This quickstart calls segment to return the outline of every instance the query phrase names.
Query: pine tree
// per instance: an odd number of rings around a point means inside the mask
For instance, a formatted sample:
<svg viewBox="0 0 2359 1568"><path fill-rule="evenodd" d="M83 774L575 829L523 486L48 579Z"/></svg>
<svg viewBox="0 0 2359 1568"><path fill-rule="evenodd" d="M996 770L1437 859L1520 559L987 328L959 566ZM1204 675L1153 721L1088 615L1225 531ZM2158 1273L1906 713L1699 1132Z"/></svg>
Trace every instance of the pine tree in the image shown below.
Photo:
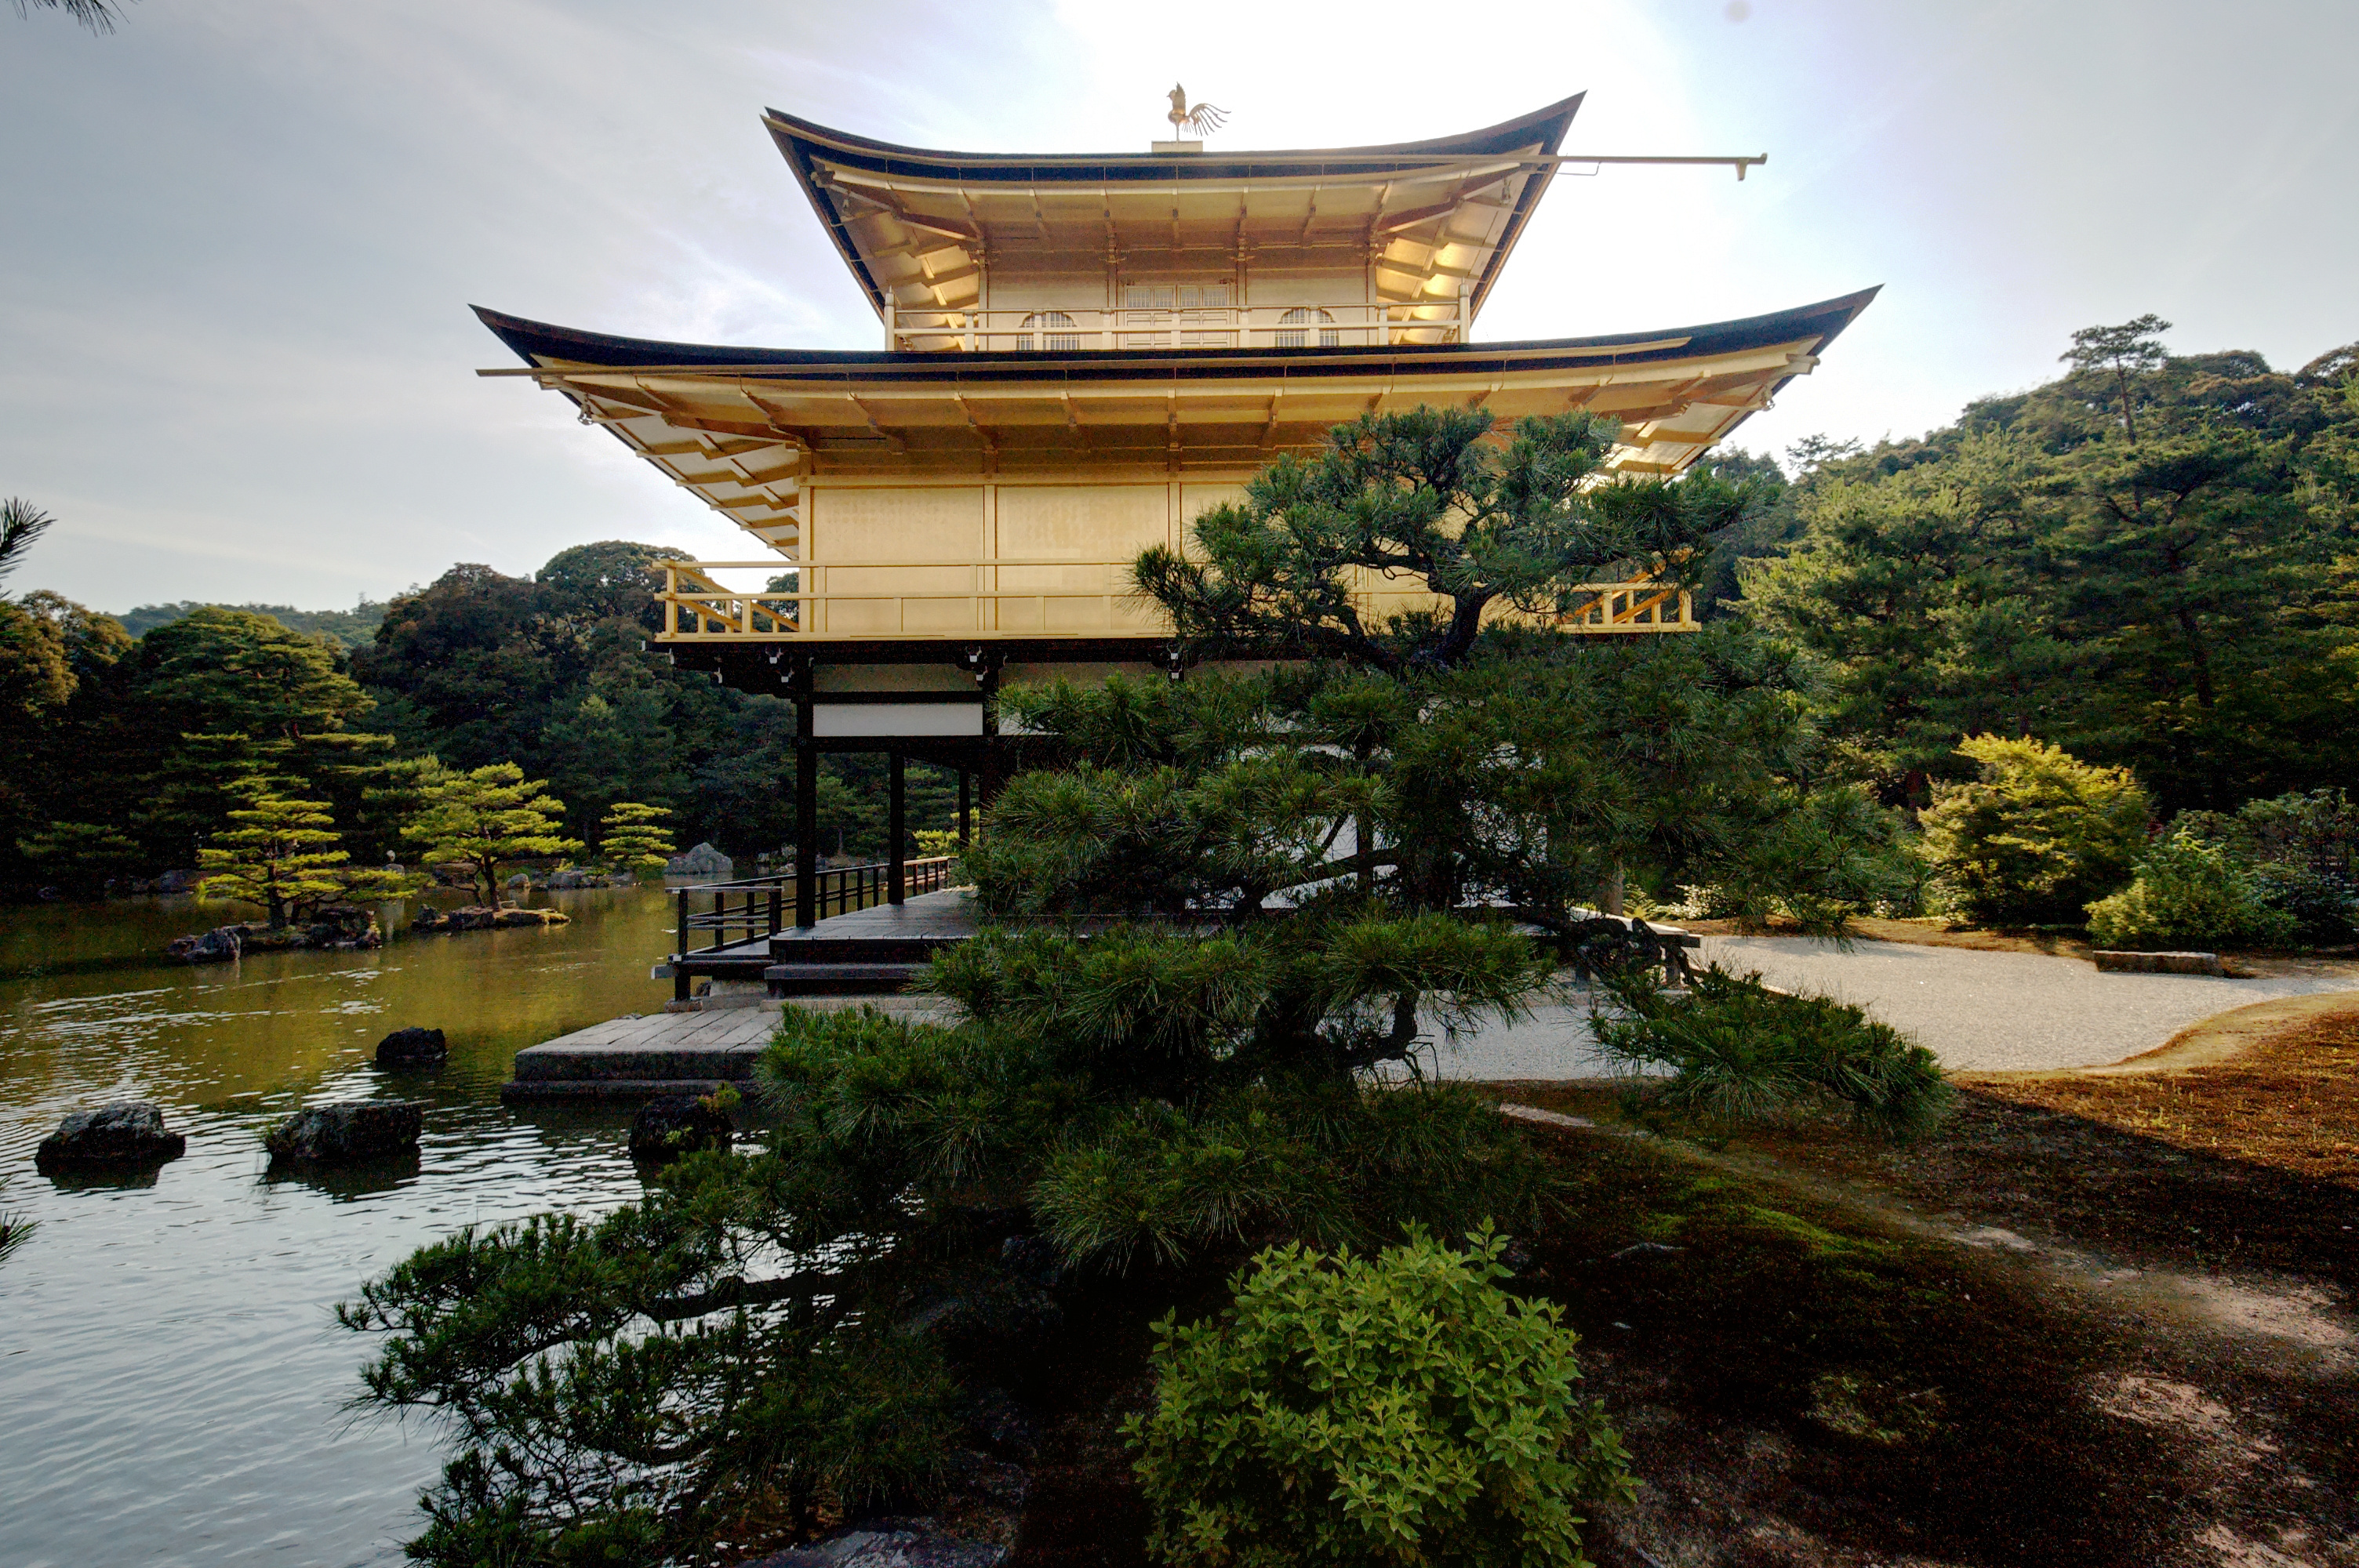
<svg viewBox="0 0 2359 1568"><path fill-rule="evenodd" d="M518 765L504 762L463 772L448 770L421 783L419 814L403 827L404 837L420 845L422 856L429 860L464 861L475 868L477 887L486 903L496 900L500 864L518 858L564 855L582 849L581 842L562 836L564 803L546 795L547 780L527 780Z"/></svg>
<svg viewBox="0 0 2359 1568"><path fill-rule="evenodd" d="M1697 552L1768 498L1766 486L1728 483L1705 470L1680 481L1607 479L1603 465L1621 429L1617 420L1582 413L1518 419L1507 432L1484 410L1419 408L1401 415L1368 416L1330 432L1326 449L1308 461L1287 456L1253 478L1242 501L1210 510L1196 520L1193 552L1151 547L1136 563L1136 585L1167 612L1184 644L1197 653L1311 654L1390 674L1455 667L1473 656L1486 621L1505 607L1539 617L1577 608L1581 582L1604 574L1668 577L1698 566ZM1430 591L1443 607L1369 622L1360 603L1369 576Z"/></svg>
<svg viewBox="0 0 2359 1568"><path fill-rule="evenodd" d="M235 826L217 834L201 854L201 869L209 873L198 886L201 896L246 902L266 908L269 927L279 928L343 890L343 882L330 871L347 860L325 803L279 795L273 781L257 777L244 781L236 792L247 804L226 814Z"/></svg>
<svg viewBox="0 0 2359 1568"><path fill-rule="evenodd" d="M654 865L658 867L677 852L666 821L672 815L669 808L625 801L611 806L601 824L597 852L610 868Z"/></svg>

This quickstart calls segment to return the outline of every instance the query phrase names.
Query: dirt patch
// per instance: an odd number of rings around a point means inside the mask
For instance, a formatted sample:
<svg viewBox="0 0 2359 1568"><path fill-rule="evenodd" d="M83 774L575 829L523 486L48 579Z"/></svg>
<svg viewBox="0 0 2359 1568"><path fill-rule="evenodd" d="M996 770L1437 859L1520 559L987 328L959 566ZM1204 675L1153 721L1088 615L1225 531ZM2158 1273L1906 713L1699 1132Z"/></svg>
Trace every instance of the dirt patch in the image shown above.
<svg viewBox="0 0 2359 1568"><path fill-rule="evenodd" d="M2186 1152L2359 1191L2359 1008L2348 995L2334 994L2246 1008L2187 1032L2161 1050L2107 1069L2076 1075L1965 1075L1959 1082L1993 1099L2078 1119Z"/></svg>
<svg viewBox="0 0 2359 1568"><path fill-rule="evenodd" d="M1868 1151L1859 1162L1818 1161L1812 1138L1732 1138L1712 1150L1617 1128L1610 1089L1523 1091L1600 1123L1535 1131L1560 1148L1573 1211L1549 1237L1547 1288L1591 1339L1593 1383L1625 1427L1643 1483L1637 1505L1608 1520L1613 1546L1599 1561L1666 1564L2359 1563L2351 1402L2358 1392L2336 1287L2317 1278L2242 1279L2096 1250L1984 1187L1980 1218L1923 1203L1973 1166L1952 1154L1944 1177L1927 1181L1920 1152ZM2069 1186L2078 1158L2016 1144L2010 1168L2017 1186Z"/></svg>
<svg viewBox="0 0 2359 1568"><path fill-rule="evenodd" d="M1590 1339L1593 1386L1624 1423L1642 1485L1636 1505L1608 1519L1608 1562L1677 1563L2214 1563L2205 1530L2280 1551L2288 1529L2348 1540L2359 1520L2321 1487L2287 1504L2286 1478L2343 1473L2329 1402L2302 1387L2288 1404L2254 1378L2189 1367L2182 1346L2141 1316L2091 1310L2015 1246L1968 1249L1789 1184L1684 1157L1672 1144L1571 1130L1552 1133L1573 1198L1568 1220L1546 1237L1544 1287ZM1630 1253L1639 1240L1680 1249Z"/></svg>

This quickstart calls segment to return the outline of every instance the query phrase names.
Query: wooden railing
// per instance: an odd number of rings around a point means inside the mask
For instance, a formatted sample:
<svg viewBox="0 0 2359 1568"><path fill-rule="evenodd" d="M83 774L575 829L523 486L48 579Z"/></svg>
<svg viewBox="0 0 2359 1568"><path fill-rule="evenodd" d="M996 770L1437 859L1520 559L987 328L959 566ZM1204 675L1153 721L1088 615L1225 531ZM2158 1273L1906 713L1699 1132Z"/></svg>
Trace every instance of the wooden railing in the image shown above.
<svg viewBox="0 0 2359 1568"><path fill-rule="evenodd" d="M793 925L797 905L798 878L792 871L675 889L677 957L689 957L775 935ZM816 873L813 900L818 919L853 912L886 902L891 887L890 861L823 869ZM930 892L947 887L954 858L944 856L904 860L903 871L907 895ZM699 933L711 933L710 944L699 950L695 938Z"/></svg>
<svg viewBox="0 0 2359 1568"><path fill-rule="evenodd" d="M1469 321L1463 297L1435 300L1321 306L1174 307L1153 308L965 309L891 308L886 321L886 347L897 351L1025 351L1048 353L1114 350L1217 350L1243 348L1322 348L1464 342Z"/></svg>
<svg viewBox="0 0 2359 1568"><path fill-rule="evenodd" d="M771 642L836 637L976 640L1070 636L1159 636L1169 630L1159 611L1138 599L1131 588L1132 563L1023 557L919 562L873 561L662 562L667 586L657 597L664 607L661 640L669 642ZM1576 585L1568 610L1538 618L1545 623L1584 633L1671 633L1698 631L1690 593L1675 584L1638 580ZM729 569L795 570L798 592L727 589L708 574ZM1357 595L1364 616L1375 619L1434 601L1417 589L1378 589ZM857 589L833 590L831 573L856 573ZM1503 604L1493 619L1519 618Z"/></svg>

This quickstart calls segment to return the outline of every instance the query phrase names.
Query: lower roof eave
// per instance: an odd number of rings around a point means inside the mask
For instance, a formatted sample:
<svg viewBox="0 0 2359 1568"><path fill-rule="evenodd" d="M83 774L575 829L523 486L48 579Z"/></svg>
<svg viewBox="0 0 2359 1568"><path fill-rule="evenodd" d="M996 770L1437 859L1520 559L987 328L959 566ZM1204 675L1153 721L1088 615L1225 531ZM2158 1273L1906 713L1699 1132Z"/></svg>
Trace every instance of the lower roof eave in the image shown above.
<svg viewBox="0 0 2359 1568"><path fill-rule="evenodd" d="M979 384L1013 381L1040 383L1186 378L1359 377L1375 373L1478 373L1689 360L1797 342L1819 352L1876 297L1881 286L1816 304L1756 317L1666 330L1554 340L1370 347L939 352L761 349L668 342L580 331L474 308L484 323L536 371L621 371L684 375Z"/></svg>

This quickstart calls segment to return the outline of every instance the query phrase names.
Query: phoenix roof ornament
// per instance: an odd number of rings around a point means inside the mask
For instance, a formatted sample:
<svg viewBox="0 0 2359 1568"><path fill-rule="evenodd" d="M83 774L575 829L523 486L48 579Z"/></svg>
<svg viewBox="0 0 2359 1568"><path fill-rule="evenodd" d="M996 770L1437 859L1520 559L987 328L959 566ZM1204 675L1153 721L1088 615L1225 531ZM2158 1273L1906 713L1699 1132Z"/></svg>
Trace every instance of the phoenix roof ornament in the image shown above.
<svg viewBox="0 0 2359 1568"><path fill-rule="evenodd" d="M1188 103L1184 86L1176 83L1169 95L1170 106L1167 118L1173 126L1175 138L1185 137L1191 130L1198 138L1219 130L1227 117L1226 112L1207 103L1199 103L1191 107Z"/></svg>

